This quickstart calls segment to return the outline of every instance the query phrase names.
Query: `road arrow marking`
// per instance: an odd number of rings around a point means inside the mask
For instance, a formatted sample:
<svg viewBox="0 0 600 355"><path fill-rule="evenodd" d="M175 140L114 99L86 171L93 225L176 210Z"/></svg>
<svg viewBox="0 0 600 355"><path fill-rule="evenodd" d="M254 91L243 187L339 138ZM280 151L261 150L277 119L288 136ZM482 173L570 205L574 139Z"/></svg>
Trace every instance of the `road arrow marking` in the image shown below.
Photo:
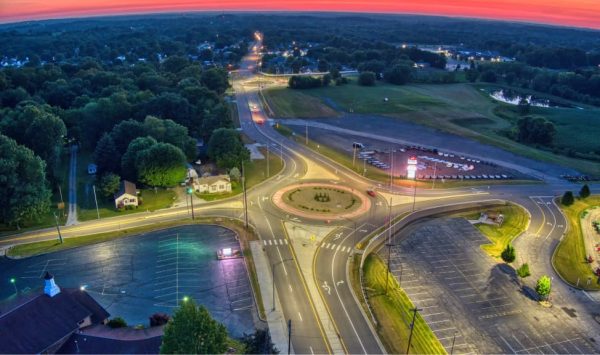
<svg viewBox="0 0 600 355"><path fill-rule="evenodd" d="M345 283L343 282L345 281L341 280L337 282L336 285L338 286Z"/></svg>
<svg viewBox="0 0 600 355"><path fill-rule="evenodd" d="M322 286L324 290L329 294L327 295L331 295L331 289L329 285L328 285L326 281L325 281Z"/></svg>
<svg viewBox="0 0 600 355"><path fill-rule="evenodd" d="M336 234L335 235L333 239L334 240L338 240L343 234L343 232L341 232Z"/></svg>

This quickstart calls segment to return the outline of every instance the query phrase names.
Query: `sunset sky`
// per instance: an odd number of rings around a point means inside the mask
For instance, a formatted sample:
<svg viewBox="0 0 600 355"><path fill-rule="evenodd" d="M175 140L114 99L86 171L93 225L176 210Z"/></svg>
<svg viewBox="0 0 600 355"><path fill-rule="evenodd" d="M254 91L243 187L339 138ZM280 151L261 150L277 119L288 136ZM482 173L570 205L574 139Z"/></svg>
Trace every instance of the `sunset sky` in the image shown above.
<svg viewBox="0 0 600 355"><path fill-rule="evenodd" d="M0 0L0 23L39 19L94 16L101 15L211 10L212 11L319 11L409 13L523 21L600 29L600 0L327 0L250 0L244 1L236 0L73 0Z"/></svg>

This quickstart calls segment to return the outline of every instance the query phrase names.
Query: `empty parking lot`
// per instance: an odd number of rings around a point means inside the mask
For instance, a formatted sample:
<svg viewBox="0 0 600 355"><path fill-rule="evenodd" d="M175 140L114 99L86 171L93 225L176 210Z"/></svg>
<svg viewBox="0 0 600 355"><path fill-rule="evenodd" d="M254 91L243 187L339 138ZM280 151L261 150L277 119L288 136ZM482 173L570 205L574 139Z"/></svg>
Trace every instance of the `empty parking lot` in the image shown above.
<svg viewBox="0 0 600 355"><path fill-rule="evenodd" d="M185 296L194 298L199 304L204 304L215 318L226 325L232 335L237 337L255 330L256 311L244 259L216 260L217 249L228 247L239 248L235 233L227 229L215 226L185 226L54 253L21 260L0 259L0 278L6 280L14 276L19 293L38 292L43 285L42 275L47 271L55 275L56 282L61 287L77 288L82 286L114 316L121 316L130 324L148 324L148 317L156 312L171 313ZM14 288L1 287L0 300L14 297Z"/></svg>
<svg viewBox="0 0 600 355"><path fill-rule="evenodd" d="M396 243L391 249L390 269L415 305L421 309L421 313L448 352L463 353L598 353L597 346L580 333L565 313L558 308L544 309L521 292L510 271L492 260L478 246L488 241L465 220L440 218L422 222L406 229L396 237ZM382 256L387 258L387 249L381 249Z"/></svg>

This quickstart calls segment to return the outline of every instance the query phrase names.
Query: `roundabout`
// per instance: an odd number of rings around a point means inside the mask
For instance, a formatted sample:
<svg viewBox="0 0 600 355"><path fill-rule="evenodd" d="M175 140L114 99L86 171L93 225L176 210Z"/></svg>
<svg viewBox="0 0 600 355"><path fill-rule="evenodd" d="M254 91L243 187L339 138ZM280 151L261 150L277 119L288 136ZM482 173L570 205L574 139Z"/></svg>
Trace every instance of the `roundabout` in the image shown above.
<svg viewBox="0 0 600 355"><path fill-rule="evenodd" d="M276 192L273 196L273 203L279 208L287 213L306 218L321 220L342 219L350 219L361 215L369 210L371 206L371 201L367 196L351 188L328 183L322 183L315 182L311 183L297 184L288 186Z"/></svg>

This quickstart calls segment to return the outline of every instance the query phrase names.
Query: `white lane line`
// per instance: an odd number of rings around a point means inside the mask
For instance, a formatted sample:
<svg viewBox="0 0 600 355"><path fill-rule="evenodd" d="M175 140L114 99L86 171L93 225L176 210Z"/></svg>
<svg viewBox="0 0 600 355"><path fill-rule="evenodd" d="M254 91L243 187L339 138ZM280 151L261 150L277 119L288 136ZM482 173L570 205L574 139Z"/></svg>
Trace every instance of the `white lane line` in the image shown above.
<svg viewBox="0 0 600 355"><path fill-rule="evenodd" d="M303 319L299 311L298 314L298 315L300 319L300 321L303 321Z"/></svg>
<svg viewBox="0 0 600 355"><path fill-rule="evenodd" d="M314 350L313 352L312 346L309 346L309 348L311 352L312 355L314 355Z"/></svg>
<svg viewBox="0 0 600 355"><path fill-rule="evenodd" d="M293 292L292 286L290 285L288 285L290 292Z"/></svg>

